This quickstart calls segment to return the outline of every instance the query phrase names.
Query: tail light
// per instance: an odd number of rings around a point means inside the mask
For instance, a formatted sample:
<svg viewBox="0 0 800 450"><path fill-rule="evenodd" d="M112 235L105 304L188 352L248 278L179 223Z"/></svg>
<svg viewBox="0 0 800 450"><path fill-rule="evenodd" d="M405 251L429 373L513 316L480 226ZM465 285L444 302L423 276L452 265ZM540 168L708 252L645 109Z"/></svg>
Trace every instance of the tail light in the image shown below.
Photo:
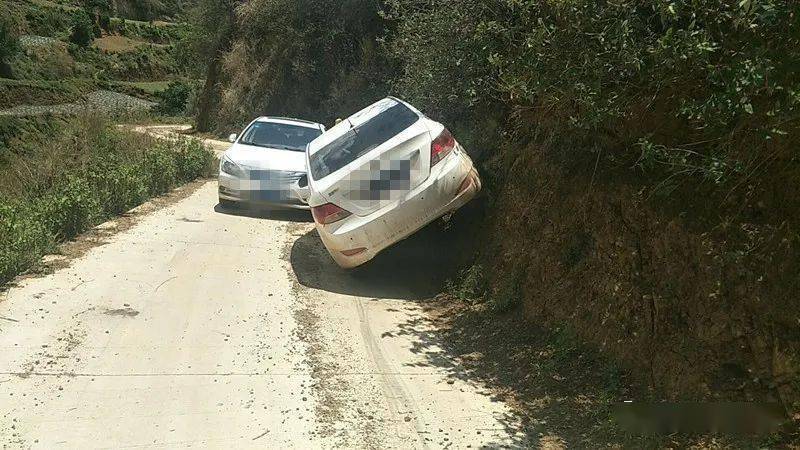
<svg viewBox="0 0 800 450"><path fill-rule="evenodd" d="M451 133L445 128L436 139L434 139L431 145L431 166L435 165L450 153L451 153L455 146L455 140Z"/></svg>
<svg viewBox="0 0 800 450"><path fill-rule="evenodd" d="M316 222L323 225L333 223L343 219L351 215L352 213L337 206L331 203L329 203L316 207L312 207L312 214Z"/></svg>

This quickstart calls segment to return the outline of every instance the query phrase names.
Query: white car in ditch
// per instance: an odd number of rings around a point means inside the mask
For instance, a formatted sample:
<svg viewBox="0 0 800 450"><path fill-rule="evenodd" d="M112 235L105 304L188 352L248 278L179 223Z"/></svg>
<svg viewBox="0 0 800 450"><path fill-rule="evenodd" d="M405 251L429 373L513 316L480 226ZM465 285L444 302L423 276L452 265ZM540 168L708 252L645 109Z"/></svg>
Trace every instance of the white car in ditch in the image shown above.
<svg viewBox="0 0 800 450"><path fill-rule="evenodd" d="M322 124L297 119L270 117L260 117L251 122L240 135L233 134L229 137L232 145L221 158L219 172L219 201L222 206L231 207L240 205L300 209L309 209L308 205L298 196L292 186L302 177L306 175L306 146L326 130Z"/></svg>
<svg viewBox="0 0 800 450"><path fill-rule="evenodd" d="M481 181L470 157L443 125L428 118L412 106L398 99L390 97L377 102L339 123L308 145L308 200L321 239L336 263L343 268L353 268L371 260L376 254L435 220L458 209L474 197L481 188Z"/></svg>

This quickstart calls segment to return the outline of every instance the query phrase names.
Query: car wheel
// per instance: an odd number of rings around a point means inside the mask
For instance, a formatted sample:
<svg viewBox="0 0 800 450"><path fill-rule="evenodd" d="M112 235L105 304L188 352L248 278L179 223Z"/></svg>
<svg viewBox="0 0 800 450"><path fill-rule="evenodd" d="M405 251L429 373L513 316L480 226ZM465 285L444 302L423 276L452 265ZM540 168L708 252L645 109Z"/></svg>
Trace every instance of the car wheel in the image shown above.
<svg viewBox="0 0 800 450"><path fill-rule="evenodd" d="M219 201L220 206L225 209L236 209L238 206L237 202L220 198Z"/></svg>

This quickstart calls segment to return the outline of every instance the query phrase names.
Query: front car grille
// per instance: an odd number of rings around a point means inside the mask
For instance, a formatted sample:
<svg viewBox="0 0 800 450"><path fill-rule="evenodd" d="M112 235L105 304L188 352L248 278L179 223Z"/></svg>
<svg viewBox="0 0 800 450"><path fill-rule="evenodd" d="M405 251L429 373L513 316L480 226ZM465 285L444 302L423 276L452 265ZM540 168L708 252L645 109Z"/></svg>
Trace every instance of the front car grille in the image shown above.
<svg viewBox="0 0 800 450"><path fill-rule="evenodd" d="M299 180L305 173L300 172L282 171L274 170L248 170L247 173L249 179L255 181L267 182L268 184L285 185L290 185Z"/></svg>

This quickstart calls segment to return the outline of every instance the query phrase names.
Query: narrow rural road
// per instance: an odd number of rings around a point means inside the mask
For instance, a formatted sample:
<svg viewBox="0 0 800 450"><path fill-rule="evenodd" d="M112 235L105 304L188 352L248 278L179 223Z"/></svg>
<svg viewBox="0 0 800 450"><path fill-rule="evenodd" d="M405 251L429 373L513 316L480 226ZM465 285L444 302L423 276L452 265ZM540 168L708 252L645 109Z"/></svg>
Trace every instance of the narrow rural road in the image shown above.
<svg viewBox="0 0 800 450"><path fill-rule="evenodd" d="M419 300L431 295L393 273L390 259L372 271L352 273L335 268L318 239L306 213L233 213L217 207L216 181L200 182L173 194L174 199L145 205L119 221L101 226L103 238L87 243L88 249L48 276L23 278L0 297L0 442L4 448L290 448L448 448L522 446L522 433L513 413L481 386L458 374L458 365L437 348L436 333L425 320Z"/></svg>

